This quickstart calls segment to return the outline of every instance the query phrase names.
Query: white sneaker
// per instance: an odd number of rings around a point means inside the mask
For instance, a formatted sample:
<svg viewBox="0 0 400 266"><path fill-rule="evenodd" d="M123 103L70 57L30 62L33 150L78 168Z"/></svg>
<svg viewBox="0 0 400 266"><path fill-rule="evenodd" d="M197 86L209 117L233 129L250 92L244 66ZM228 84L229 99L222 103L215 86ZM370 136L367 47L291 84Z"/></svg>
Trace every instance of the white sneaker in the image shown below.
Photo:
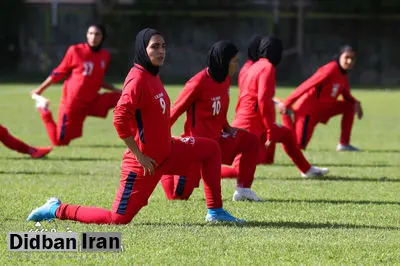
<svg viewBox="0 0 400 266"><path fill-rule="evenodd" d="M351 145L348 145L338 144L336 150L339 151L361 151L360 149Z"/></svg>
<svg viewBox="0 0 400 266"><path fill-rule="evenodd" d="M308 178L322 176L326 175L329 171L329 169L327 168L322 168L311 166L311 168L305 173L301 173L301 176L305 178Z"/></svg>
<svg viewBox="0 0 400 266"><path fill-rule="evenodd" d="M49 100L46 98L40 95L36 94L32 94L32 99L36 101L35 102L36 108L39 108L48 109L49 104Z"/></svg>
<svg viewBox="0 0 400 266"><path fill-rule="evenodd" d="M239 187L235 190L232 201L252 201L259 202L264 201L256 195L254 191L253 191L249 188L239 188Z"/></svg>

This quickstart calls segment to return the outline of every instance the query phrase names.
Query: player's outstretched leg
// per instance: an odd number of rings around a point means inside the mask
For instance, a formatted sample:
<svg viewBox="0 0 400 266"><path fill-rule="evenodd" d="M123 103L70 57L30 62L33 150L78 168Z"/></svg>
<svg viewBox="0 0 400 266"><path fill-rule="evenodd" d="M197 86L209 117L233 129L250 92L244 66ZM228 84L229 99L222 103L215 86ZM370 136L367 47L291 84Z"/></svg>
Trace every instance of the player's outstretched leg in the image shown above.
<svg viewBox="0 0 400 266"><path fill-rule="evenodd" d="M28 154L33 158L39 158L43 157L49 153L52 149L52 147L34 147L29 145L17 138L11 135L6 128L0 125L0 142L1 142L7 147L11 149L21 153Z"/></svg>

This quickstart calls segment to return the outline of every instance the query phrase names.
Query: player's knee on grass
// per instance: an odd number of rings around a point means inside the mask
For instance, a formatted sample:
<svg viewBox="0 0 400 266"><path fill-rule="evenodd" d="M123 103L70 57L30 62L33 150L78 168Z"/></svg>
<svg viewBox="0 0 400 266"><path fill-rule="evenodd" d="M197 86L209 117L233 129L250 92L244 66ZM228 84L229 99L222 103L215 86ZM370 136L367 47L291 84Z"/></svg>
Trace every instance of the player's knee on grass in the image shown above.
<svg viewBox="0 0 400 266"><path fill-rule="evenodd" d="M111 224L123 225L128 224L131 222L134 216L135 215L131 215L125 214L126 215L121 215L117 213L113 213L111 221Z"/></svg>

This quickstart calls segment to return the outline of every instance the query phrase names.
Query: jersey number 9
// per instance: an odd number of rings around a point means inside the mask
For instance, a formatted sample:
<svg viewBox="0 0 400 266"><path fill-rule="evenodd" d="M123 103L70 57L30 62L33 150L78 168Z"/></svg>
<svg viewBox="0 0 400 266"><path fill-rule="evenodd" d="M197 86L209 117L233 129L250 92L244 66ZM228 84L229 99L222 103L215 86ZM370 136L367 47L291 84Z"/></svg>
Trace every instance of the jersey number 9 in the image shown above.
<svg viewBox="0 0 400 266"><path fill-rule="evenodd" d="M165 114L166 110L166 104L164 99L163 98L159 98L159 102L162 109L162 114Z"/></svg>

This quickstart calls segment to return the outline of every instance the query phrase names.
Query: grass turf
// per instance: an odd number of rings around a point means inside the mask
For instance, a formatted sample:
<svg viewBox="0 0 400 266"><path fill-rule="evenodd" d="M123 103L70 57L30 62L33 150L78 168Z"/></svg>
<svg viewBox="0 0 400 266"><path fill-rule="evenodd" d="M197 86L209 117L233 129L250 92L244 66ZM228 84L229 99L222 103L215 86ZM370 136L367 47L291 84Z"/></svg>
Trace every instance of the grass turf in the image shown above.
<svg viewBox="0 0 400 266"><path fill-rule="evenodd" d="M110 208L119 182L119 172L124 146L113 128L111 115L106 119L88 118L85 123L83 138L73 141L69 147L58 147L45 159L35 160L0 146L0 261L1 265L30 264L147 264L328 264L400 264L400 193L400 134L399 113L400 91L389 91L356 90L353 94L362 101L365 111L365 119L355 122L352 137L352 144L363 149L361 153L336 153L335 148L339 134L340 117L333 118L327 126L318 126L306 154L313 164L330 167L330 174L323 179L304 180L280 147L277 148L276 163L271 166L258 166L253 189L267 201L263 203L231 202L235 184L233 180L222 180L224 206L233 214L248 221L246 225L208 224L204 221L206 211L202 189L196 189L189 201L171 202L166 200L162 188L158 185L146 207L127 226L110 226L88 225L67 221L41 224L48 229L55 227L59 231L64 231L68 228L75 232L122 232L124 252L118 253L16 253L7 251L6 232L20 232L35 229L34 223L25 222L26 217L33 208L44 203L49 196L58 196L65 202ZM43 124L28 95L29 85L1 84L0 89L0 122L14 135L33 145L50 145ZM60 86L54 86L44 94L51 99L51 109L56 110L60 95ZM229 118L232 119L237 97L237 88L232 88ZM173 102L182 86L166 86ZM179 135L182 130L183 118L173 127L173 135ZM290 92L290 88L278 88L276 96L285 97Z"/></svg>

